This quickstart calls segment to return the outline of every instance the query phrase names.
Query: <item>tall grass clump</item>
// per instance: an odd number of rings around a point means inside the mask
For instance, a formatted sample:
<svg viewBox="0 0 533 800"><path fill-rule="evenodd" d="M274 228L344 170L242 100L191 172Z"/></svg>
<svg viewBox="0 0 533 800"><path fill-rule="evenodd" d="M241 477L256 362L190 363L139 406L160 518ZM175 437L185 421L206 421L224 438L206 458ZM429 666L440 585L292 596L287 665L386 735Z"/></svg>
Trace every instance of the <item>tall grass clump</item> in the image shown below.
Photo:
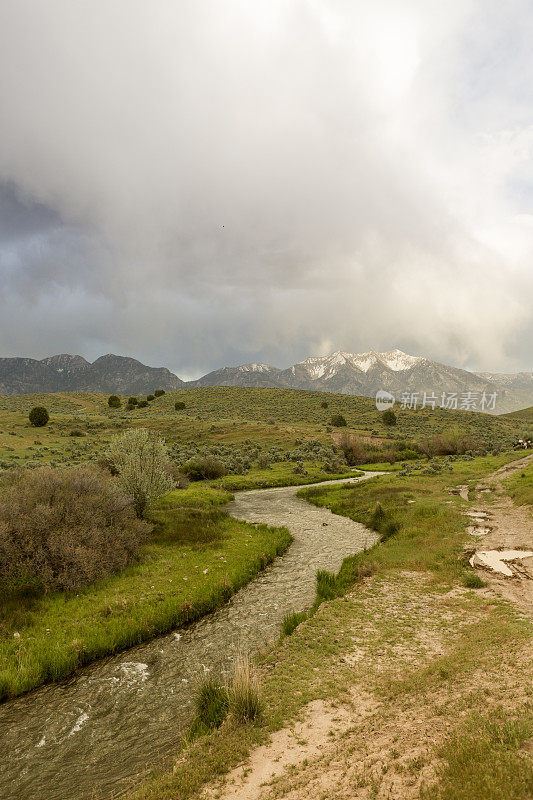
<svg viewBox="0 0 533 800"><path fill-rule="evenodd" d="M482 579L477 573L473 572L467 572L464 576L463 581L463 585L468 588L475 589L483 588L487 586L487 582Z"/></svg>
<svg viewBox="0 0 533 800"><path fill-rule="evenodd" d="M229 709L234 719L241 723L252 721L259 717L263 708L260 689L259 680L249 656L241 654L236 657L231 674L228 681L227 690Z"/></svg>
<svg viewBox="0 0 533 800"><path fill-rule="evenodd" d="M316 584L317 600L320 602L333 599L338 596L338 591L336 583L336 576L332 573L325 570L318 570L316 576Z"/></svg>
<svg viewBox="0 0 533 800"><path fill-rule="evenodd" d="M298 626L302 622L307 619L307 614L305 611L301 612L291 611L284 615L282 622L281 631L282 638L286 636L290 636Z"/></svg>
<svg viewBox="0 0 533 800"><path fill-rule="evenodd" d="M191 726L190 733L191 738L195 738L219 727L227 716L229 708L229 701L227 688L219 683L215 678L208 676L201 681L196 690L194 696L194 703L196 716Z"/></svg>
<svg viewBox="0 0 533 800"><path fill-rule="evenodd" d="M381 541L385 541L398 533L401 527L397 521L391 518L389 513L384 509L380 502L377 502L373 512L370 517L369 523L369 527L373 530L381 534Z"/></svg>

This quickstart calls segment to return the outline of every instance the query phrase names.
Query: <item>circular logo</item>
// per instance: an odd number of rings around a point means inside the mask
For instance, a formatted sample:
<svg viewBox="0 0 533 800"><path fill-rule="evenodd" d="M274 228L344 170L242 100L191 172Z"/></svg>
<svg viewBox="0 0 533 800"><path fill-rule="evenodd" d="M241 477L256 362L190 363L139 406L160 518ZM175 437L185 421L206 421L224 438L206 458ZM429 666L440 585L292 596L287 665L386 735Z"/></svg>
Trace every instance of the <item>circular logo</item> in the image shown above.
<svg viewBox="0 0 533 800"><path fill-rule="evenodd" d="M376 406L379 411L384 411L390 408L394 405L395 401L395 396L384 390L379 390L376 394Z"/></svg>

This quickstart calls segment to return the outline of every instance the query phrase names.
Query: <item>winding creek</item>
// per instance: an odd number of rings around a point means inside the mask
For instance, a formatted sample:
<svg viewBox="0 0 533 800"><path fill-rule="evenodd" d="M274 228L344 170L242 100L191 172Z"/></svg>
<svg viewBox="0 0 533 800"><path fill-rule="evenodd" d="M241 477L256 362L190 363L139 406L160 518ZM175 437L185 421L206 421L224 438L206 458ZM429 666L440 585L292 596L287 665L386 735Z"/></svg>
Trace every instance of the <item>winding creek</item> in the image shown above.
<svg viewBox="0 0 533 800"><path fill-rule="evenodd" d="M296 498L298 486L240 492L227 508L236 518L289 528L295 539L288 551L239 592L222 608L192 625L93 664L63 682L50 685L0 706L1 757L0 796L5 800L90 800L95 796L107 800L122 793L147 773L150 765L169 763L191 714L191 694L197 677L212 670L217 673L227 668L238 650L256 651L278 638L281 620L286 611L303 609L314 601L316 569L338 570L344 557L374 544L376 535L359 524ZM368 472L363 477L348 479L355 483L380 473ZM346 480L326 482L346 484Z"/></svg>

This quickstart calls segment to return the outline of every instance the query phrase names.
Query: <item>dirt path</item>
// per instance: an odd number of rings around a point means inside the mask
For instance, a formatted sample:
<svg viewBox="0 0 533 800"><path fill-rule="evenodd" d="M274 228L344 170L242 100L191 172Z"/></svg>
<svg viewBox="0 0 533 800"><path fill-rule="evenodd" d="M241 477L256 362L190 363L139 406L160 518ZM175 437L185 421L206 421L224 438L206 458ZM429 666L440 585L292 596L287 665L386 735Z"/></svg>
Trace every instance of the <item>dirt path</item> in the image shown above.
<svg viewBox="0 0 533 800"><path fill-rule="evenodd" d="M505 492L501 482L533 462L533 453L518 461L507 464L479 483L476 488L477 499L468 512L474 522L470 531L478 541L472 547L471 564L482 571L484 580L488 582L490 591L512 602L533 619L533 517L528 506L516 506ZM509 554L513 554L510 560L504 557ZM497 553L501 553L503 560L499 559ZM521 558L522 553L530 554Z"/></svg>

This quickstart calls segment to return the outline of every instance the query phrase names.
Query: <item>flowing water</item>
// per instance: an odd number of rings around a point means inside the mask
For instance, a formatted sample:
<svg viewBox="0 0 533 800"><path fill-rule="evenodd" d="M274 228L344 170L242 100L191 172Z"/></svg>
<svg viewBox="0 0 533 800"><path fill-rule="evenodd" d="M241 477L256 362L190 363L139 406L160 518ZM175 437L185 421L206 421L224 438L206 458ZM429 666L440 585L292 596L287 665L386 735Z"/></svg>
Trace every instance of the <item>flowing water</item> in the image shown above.
<svg viewBox="0 0 533 800"><path fill-rule="evenodd" d="M168 764L192 715L191 694L199 677L211 671L216 675L226 670L238 650L255 651L277 639L283 614L291 610L302 610L314 601L316 569L338 570L344 557L374 544L375 534L357 523L311 505L295 496L299 486L242 492L227 509L237 518L277 526L286 525L295 538L288 551L233 597L224 607L186 628L176 631L84 668L68 680L47 686L0 706L1 755L0 796L3 800L89 800L96 796L105 800L121 793L146 774L151 765ZM366 473L364 477L351 479L354 483L379 473Z"/></svg>

